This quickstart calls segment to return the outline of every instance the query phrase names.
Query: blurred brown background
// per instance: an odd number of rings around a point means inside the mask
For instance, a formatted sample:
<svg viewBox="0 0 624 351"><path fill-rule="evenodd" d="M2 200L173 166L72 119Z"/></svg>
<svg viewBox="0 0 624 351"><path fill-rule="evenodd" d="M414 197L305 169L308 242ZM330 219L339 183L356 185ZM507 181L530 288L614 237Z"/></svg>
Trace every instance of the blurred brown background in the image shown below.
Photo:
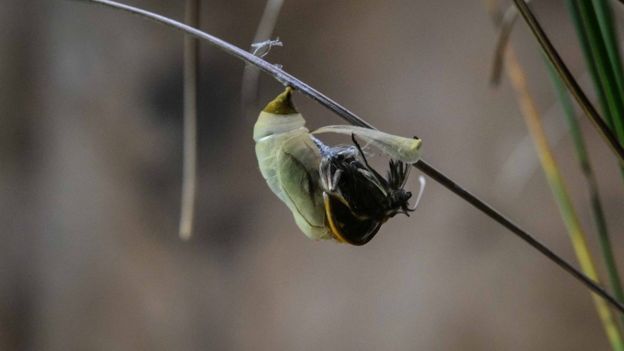
<svg viewBox="0 0 624 351"><path fill-rule="evenodd" d="M362 248L308 240L298 231L287 209L271 194L257 169L251 133L256 114L241 114L240 83L244 64L205 44L202 48L199 171L195 238L186 244L177 238L181 168L182 34L128 14L74 1L5 0L0 3L0 242L0 350L596 350L609 348L587 290L519 240L434 182L429 181L420 209L409 218L401 216L387 223L373 241ZM426 159L526 227L567 259L574 260L571 247L543 177L507 81L496 91L487 85L495 35L481 1L364 0L330 1L286 0L274 34L285 43L268 57L381 128L394 133L423 138ZM593 234L585 188L537 48L520 21L512 38L530 75L532 88L556 141L554 147L587 230ZM202 29L247 49L265 5L263 0L203 0ZM588 123L583 120L618 256L623 253L623 187L613 157ZM573 70L587 86L586 72L562 2L536 2L534 7ZM343 122L299 95L296 101L312 127ZM136 0L127 2L180 20L184 1ZM260 86L261 104L280 91L280 85L263 75Z"/></svg>

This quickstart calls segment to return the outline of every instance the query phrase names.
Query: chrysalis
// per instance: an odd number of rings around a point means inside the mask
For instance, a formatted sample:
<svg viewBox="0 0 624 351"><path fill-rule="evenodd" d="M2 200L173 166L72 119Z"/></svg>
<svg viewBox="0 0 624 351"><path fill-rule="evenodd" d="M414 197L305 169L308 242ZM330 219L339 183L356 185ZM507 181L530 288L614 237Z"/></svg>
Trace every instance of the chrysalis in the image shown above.
<svg viewBox="0 0 624 351"><path fill-rule="evenodd" d="M288 87L262 110L254 127L253 137L256 143L256 153L260 170L270 188L291 210L296 223L304 234L313 240L330 239L355 245L362 245L371 240L385 221L398 213L407 214L414 209L407 204L412 194L403 188L409 175L410 164L418 161L421 142L418 138L412 139L396 136L375 130L351 126L326 126L312 133L305 127L305 120L295 108L291 99L292 89ZM385 178L369 165L357 139L360 139L391 157L388 174ZM329 147L312 135L329 132L351 135L354 145Z"/></svg>

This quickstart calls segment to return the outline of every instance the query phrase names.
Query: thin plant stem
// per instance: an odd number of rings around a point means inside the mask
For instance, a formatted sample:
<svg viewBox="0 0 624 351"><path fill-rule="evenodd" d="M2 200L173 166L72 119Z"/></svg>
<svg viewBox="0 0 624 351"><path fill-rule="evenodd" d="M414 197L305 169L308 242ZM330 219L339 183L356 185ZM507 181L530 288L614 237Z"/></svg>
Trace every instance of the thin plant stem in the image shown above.
<svg viewBox="0 0 624 351"><path fill-rule="evenodd" d="M219 38L166 17L141 9L107 0L78 0L86 2L94 3L122 10L167 25L204 40L231 55L246 62L254 65L280 82L290 86L323 106L351 124L369 128L375 128L373 126L346 108L297 78L278 67L235 46ZM574 277L621 312L624 313L624 306L612 296L603 288L543 244L532 235L517 225L508 218L452 180L441 172L421 159L414 166L476 208L509 230Z"/></svg>
<svg viewBox="0 0 624 351"><path fill-rule="evenodd" d="M192 237L197 178L196 164L197 162L197 98L199 67L199 40L193 36L187 35L184 39L184 111L183 176L180 220L179 227L179 235L182 240L188 240ZM200 0L187 0L185 18L187 25L198 28L200 19Z"/></svg>
<svg viewBox="0 0 624 351"><path fill-rule="evenodd" d="M586 181L594 220L598 234L602 254L608 274L610 285L616 298L620 301L624 301L624 294L622 288L621 281L614 255L603 209L596 179L591 165L582 134L572 103L566 91L551 65L547 63L548 71L564 111L564 115L570 131L575 148L575 152L581 169Z"/></svg>
<svg viewBox="0 0 624 351"><path fill-rule="evenodd" d="M524 0L513 0L515 5L537 40L544 53L555 69L562 80L585 114L590 120L617 156L621 165L624 165L624 149L614 134L587 97L569 70L552 44L538 21Z"/></svg>

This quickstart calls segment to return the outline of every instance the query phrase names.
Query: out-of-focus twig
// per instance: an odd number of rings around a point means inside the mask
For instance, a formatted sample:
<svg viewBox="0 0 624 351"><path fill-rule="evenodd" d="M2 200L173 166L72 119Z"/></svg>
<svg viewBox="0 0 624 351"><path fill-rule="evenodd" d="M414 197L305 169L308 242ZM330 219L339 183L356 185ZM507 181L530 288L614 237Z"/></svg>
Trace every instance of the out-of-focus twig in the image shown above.
<svg viewBox="0 0 624 351"><path fill-rule="evenodd" d="M256 105L257 101L260 72L254 65L246 64L244 68L241 91L242 114L247 115L252 112L258 110ZM265 8L253 39L253 43L258 43L270 39L278 19L284 0L267 0Z"/></svg>
<svg viewBox="0 0 624 351"><path fill-rule="evenodd" d="M179 229L179 235L184 240L188 240L192 236L194 212L196 193L197 134L197 100L199 65L199 40L193 36L187 35L184 40L184 111L183 176L181 206ZM200 19L200 0L186 0L186 8L185 21L189 26L198 27Z"/></svg>
<svg viewBox="0 0 624 351"><path fill-rule="evenodd" d="M497 15L493 20L496 27L499 28L498 35L496 42L493 58L492 68L490 78L490 84L494 86L498 85L500 83L504 62L504 53L512 31L518 17L518 12L516 7L512 5L505 12L503 16Z"/></svg>

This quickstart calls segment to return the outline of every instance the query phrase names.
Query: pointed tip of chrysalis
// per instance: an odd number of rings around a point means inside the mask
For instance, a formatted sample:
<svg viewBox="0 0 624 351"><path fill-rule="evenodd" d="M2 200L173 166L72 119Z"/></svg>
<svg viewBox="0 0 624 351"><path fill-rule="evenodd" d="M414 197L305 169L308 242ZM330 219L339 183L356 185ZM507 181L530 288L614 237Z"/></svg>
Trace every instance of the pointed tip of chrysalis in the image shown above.
<svg viewBox="0 0 624 351"><path fill-rule="evenodd" d="M289 86L280 94L274 99L266 105L263 111L269 113L281 115L291 114L298 113L292 101L292 92L295 90Z"/></svg>

